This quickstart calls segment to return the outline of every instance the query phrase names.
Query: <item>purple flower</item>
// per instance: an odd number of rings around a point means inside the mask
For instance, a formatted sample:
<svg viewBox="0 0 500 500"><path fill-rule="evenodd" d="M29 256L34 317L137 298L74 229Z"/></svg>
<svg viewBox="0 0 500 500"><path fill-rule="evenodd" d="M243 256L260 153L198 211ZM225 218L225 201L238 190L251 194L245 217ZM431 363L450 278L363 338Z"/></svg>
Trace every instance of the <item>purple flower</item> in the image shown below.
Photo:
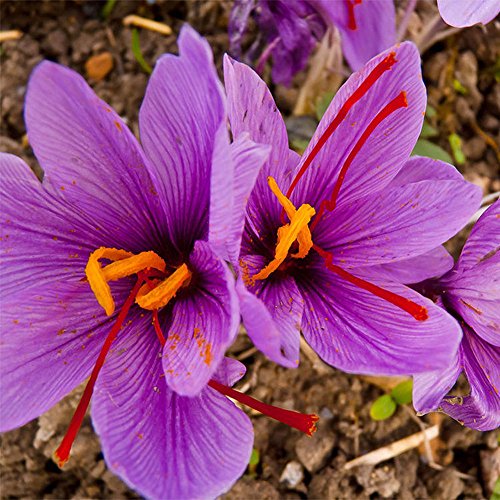
<svg viewBox="0 0 500 500"><path fill-rule="evenodd" d="M447 0L437 0L438 8L441 16L446 23L452 26L460 28L471 26L478 23L486 24L495 18L500 11L500 3L496 0L469 0L465 1Z"/></svg>
<svg viewBox="0 0 500 500"><path fill-rule="evenodd" d="M54 455L61 466L66 460L93 394L92 421L101 438L107 465L144 496L156 498L184 498L215 497L227 490L244 471L251 453L253 434L249 418L220 392L311 434L316 417L269 407L227 387L243 376L243 365L223 357L237 331L240 318L232 274L215 250L243 227L243 208L233 217L232 207L244 202L237 196L268 155L269 147L259 147L243 136L229 146L224 97L207 42L187 26L179 37L180 56L166 55L157 62L139 115L143 149L117 114L93 92L78 74L54 63L42 62L31 76L26 97L26 122L31 145L46 175L41 184L22 160L10 154L0 154L2 210L2 320L0 350L0 430L5 431L22 425L46 411L87 378L91 376L64 440ZM224 171L231 187L224 197L216 194L220 174Z"/></svg>
<svg viewBox="0 0 500 500"><path fill-rule="evenodd" d="M422 126L426 97L420 69L420 58L414 45L406 42L371 60L360 72L353 74L335 96L302 158L289 149L285 125L265 84L250 68L229 58L225 60L225 84L228 95L228 112L234 137L247 132L255 142L272 145L271 154L259 175L249 199L240 255L232 263L239 271L237 287L243 321L254 344L273 360L287 366L298 365L300 329L307 341L326 362L348 372L398 374L418 373L447 365L458 349L461 333L455 321L441 309L409 288L400 284L401 264L415 265L414 278L429 277L450 264L440 250L433 250L463 227L480 203L481 189L466 182L454 168L444 163L424 158L409 158ZM421 269L421 256L427 252L433 260L433 268Z"/></svg>
<svg viewBox="0 0 500 500"><path fill-rule="evenodd" d="M426 413L438 408L467 426L479 430L491 430L500 426L500 234L500 201L496 201L481 217L473 229L454 268L439 279L427 281L418 286L458 320L463 330L463 337L458 352L446 368L416 376L414 380L414 402L416 410ZM470 395L463 397L446 396L463 370L470 385Z"/></svg>
<svg viewBox="0 0 500 500"><path fill-rule="evenodd" d="M252 10L261 33L247 55L247 60L259 59L256 70L260 73L266 60L272 55L273 61L272 77L274 82L289 85L294 74L304 68L310 54L329 26L334 26L340 29L344 54L353 71L361 68L369 59L390 46L395 42L395 11L393 2L385 0L257 0L236 0L230 16L229 33L232 54L237 58L241 58L241 41Z"/></svg>

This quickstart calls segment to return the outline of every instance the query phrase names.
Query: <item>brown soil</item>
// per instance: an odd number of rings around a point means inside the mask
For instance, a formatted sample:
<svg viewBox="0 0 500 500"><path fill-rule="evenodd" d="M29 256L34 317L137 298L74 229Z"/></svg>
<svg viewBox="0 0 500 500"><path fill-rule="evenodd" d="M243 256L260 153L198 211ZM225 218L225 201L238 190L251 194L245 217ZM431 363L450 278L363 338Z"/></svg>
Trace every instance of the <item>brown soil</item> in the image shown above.
<svg viewBox="0 0 500 500"><path fill-rule="evenodd" d="M252 353L243 360L249 369L243 383L250 394L267 402L306 412L319 412L322 417L318 432L313 440L262 416L254 415L255 447L260 453L260 463L238 481L226 498L232 499L369 498L429 498L444 499L489 497L495 473L494 464L500 462L498 444L495 433L481 433L465 428L443 416L440 437L433 442L434 458L441 466L431 465L424 451L416 449L381 464L346 471L342 468L346 461L416 432L436 421L436 416L416 417L410 408L400 408L388 421L374 422L369 415L370 403L383 392L377 385L363 378L344 374L304 357L298 370L285 370L267 361L259 354ZM65 64L85 75L87 62L92 56L110 52L114 68L99 82L89 80L96 92L126 118L133 131L137 133L137 114L148 78L136 61L131 50L131 30L121 24L122 17L134 13L163 22L174 28L171 37L140 29L141 45L144 57L151 65L160 54L176 50L176 35L184 22L188 22L211 41L220 68L221 55L227 48L227 21L229 2L118 2L107 20L101 18L102 2L78 1L3 1L1 5L1 29L20 29L24 34L20 39L3 43L1 50L1 116L0 149L23 157L37 171L37 166L26 139L22 111L27 80L33 67L44 58ZM453 131L462 137L467 161L460 169L468 179L480 185L486 193L500 190L500 174L495 150L485 142L485 133L499 144L500 87L492 69L499 55L499 29L491 27L465 30L434 46L424 55L424 73L431 103L440 113L435 124L441 134L434 140L450 151L446 137ZM1 498L134 498L138 496L107 470L89 419L85 422L66 470L60 471L50 458L64 432L78 400L81 387L46 414L22 428L1 436ZM290 114L297 94L297 86L291 89L275 88L283 113ZM249 341L241 335L231 353L237 357L251 348ZM457 78L470 89L464 96L453 90L453 81ZM449 247L456 253L464 238L456 238Z"/></svg>

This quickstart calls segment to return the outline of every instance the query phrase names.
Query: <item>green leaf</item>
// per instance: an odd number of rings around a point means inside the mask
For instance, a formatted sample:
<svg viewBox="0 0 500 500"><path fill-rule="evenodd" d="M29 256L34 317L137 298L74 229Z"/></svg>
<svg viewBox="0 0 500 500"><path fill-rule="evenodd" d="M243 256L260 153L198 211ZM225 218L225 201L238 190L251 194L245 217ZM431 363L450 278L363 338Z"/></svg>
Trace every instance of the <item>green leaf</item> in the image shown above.
<svg viewBox="0 0 500 500"><path fill-rule="evenodd" d="M320 98L317 102L316 107L316 114L318 121L320 121L326 111L332 100L334 96L334 92L325 92Z"/></svg>
<svg viewBox="0 0 500 500"><path fill-rule="evenodd" d="M400 383L393 388L390 394L394 401L400 405L407 404L411 403L412 399L412 388L413 384L411 379L409 379Z"/></svg>
<svg viewBox="0 0 500 500"><path fill-rule="evenodd" d="M117 1L118 0L107 0L104 6L101 11L101 15L105 20L108 18L112 11Z"/></svg>
<svg viewBox="0 0 500 500"><path fill-rule="evenodd" d="M498 478L497 478L490 500L500 500L500 477Z"/></svg>
<svg viewBox="0 0 500 500"><path fill-rule="evenodd" d="M385 394L376 399L372 404L370 411L370 415L373 420L384 420L392 416L395 411L397 406L391 395Z"/></svg>
<svg viewBox="0 0 500 500"><path fill-rule="evenodd" d="M462 141L460 137L456 133L452 133L448 138L450 146L452 150L453 155L457 163L461 165L465 163L466 158L462 150Z"/></svg>
<svg viewBox="0 0 500 500"><path fill-rule="evenodd" d="M417 141L417 142L412 152L412 155L417 155L429 157L435 159L441 160L449 163L453 163L453 159L444 149L437 145L425 139L421 139Z"/></svg>
<svg viewBox="0 0 500 500"><path fill-rule="evenodd" d="M433 119L436 115L437 117L437 112L435 108L428 104L426 108L426 112L425 113L426 117Z"/></svg>
<svg viewBox="0 0 500 500"><path fill-rule="evenodd" d="M425 121L424 121L422 129L420 134L420 138L424 138L434 137L438 135L440 135L439 134L438 130L429 124Z"/></svg>
<svg viewBox="0 0 500 500"><path fill-rule="evenodd" d="M455 79L453 81L453 86L455 90L459 93L463 95L466 95L468 92L467 88L463 86L463 85L459 80Z"/></svg>
<svg viewBox="0 0 500 500"><path fill-rule="evenodd" d="M132 29L132 51L137 61L141 67L146 73L151 74L152 70L151 66L145 61L141 51L140 44L139 33L137 29Z"/></svg>
<svg viewBox="0 0 500 500"><path fill-rule="evenodd" d="M259 449L253 448L249 462L248 468L251 475L255 475L257 467L260 461L260 454L258 450Z"/></svg>

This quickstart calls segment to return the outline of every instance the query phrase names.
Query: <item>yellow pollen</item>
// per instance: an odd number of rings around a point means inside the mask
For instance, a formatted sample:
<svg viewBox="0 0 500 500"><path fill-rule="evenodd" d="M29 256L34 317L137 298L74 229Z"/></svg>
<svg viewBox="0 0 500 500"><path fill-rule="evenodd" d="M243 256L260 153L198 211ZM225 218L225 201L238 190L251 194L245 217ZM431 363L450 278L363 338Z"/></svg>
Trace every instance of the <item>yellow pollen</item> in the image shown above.
<svg viewBox="0 0 500 500"><path fill-rule="evenodd" d="M174 273L164 280L152 290L147 293L145 287L141 288L136 298L136 302L142 309L153 310L158 309L165 306L176 294L183 285L190 280L192 274L185 263L176 269Z"/></svg>
<svg viewBox="0 0 500 500"><path fill-rule="evenodd" d="M312 206L305 204L296 209L293 204L281 191L273 177L268 177L268 183L271 190L283 207L291 222L280 227L277 234L278 238L275 253L275 258L264 268L258 273L251 278L254 280L260 280L265 279L273 272L277 270L287 257L290 248L296 240L299 245L298 252L291 256L295 258L304 258L312 247L313 245L311 233L308 224L316 212Z"/></svg>

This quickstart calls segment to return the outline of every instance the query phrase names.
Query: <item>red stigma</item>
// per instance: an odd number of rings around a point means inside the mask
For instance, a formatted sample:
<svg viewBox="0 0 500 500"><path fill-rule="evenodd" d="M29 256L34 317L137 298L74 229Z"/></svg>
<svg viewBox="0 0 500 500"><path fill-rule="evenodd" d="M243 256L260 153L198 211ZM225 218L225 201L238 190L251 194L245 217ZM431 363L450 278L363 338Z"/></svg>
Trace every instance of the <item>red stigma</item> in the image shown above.
<svg viewBox="0 0 500 500"><path fill-rule="evenodd" d="M332 254L322 249L322 248L314 244L313 248L325 259L325 264L328 269L347 281L362 289L367 291L378 297L383 299L408 313L418 321L424 321L428 319L428 312L426 308L410 300L355 276L346 271L332 262L333 258Z"/></svg>
<svg viewBox="0 0 500 500"><path fill-rule="evenodd" d="M220 383L212 379L209 381L208 385L222 394L235 400L267 416L296 429L310 436L317 430L316 425L319 418L316 414L304 414L266 404L234 389Z"/></svg>
<svg viewBox="0 0 500 500"><path fill-rule="evenodd" d="M408 104L405 91L401 91L400 94L386 105L375 117L370 123L356 143L346 159L341 169L335 185L329 200L323 200L320 205L318 212L311 224L310 229L313 230L321 218L325 210L331 211L335 208L338 195L348 170L358 153L379 124L397 110L408 106Z"/></svg>
<svg viewBox="0 0 500 500"><path fill-rule="evenodd" d="M79 431L91 399L97 378L112 344L119 332L122 326L139 290L143 283L143 279L140 276L123 305L110 332L105 340L86 386L83 394L73 416L66 433L60 445L53 454L60 468L68 461L72 445Z"/></svg>
<svg viewBox="0 0 500 500"><path fill-rule="evenodd" d="M208 382L209 386L222 394L235 400L269 417L281 422L302 432L310 436L316 431L316 423L320 418L314 414L304 414L294 411L284 409L266 404L219 382L213 379ZM163 347L166 341L159 324L157 311L153 311L153 323L158 339Z"/></svg>
<svg viewBox="0 0 500 500"><path fill-rule="evenodd" d="M362 0L345 0L347 6L348 14L348 21L347 25L350 30L357 30L356 18L355 17L354 7L362 3Z"/></svg>
<svg viewBox="0 0 500 500"><path fill-rule="evenodd" d="M292 182L285 196L290 199L291 195L297 184L322 148L334 132L346 117L348 113L351 109L368 91L386 71L390 70L397 61L395 52L392 52L376 65L365 79L360 85L346 100L337 114L320 137L305 160L302 166ZM282 211L282 219L284 219L284 211Z"/></svg>

